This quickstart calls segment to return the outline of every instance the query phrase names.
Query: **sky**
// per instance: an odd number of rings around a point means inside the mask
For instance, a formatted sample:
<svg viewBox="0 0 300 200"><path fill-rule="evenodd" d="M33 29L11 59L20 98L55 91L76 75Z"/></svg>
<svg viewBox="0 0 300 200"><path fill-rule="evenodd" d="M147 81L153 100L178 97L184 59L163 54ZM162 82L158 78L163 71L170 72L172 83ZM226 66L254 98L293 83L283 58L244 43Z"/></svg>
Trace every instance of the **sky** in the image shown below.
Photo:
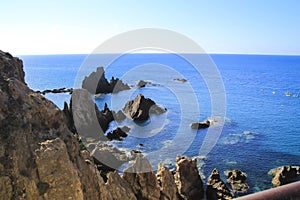
<svg viewBox="0 0 300 200"><path fill-rule="evenodd" d="M208 53L268 54L277 54L300 55L300 1L296 0L196 0L185 1L181 0L82 0L73 1L67 0L53 0L49 1L43 0L13 0L7 1L1 0L0 7L0 50L6 51L16 55L59 54L89 54L103 42L114 36L124 32L142 28L161 28L171 30L184 35L195 41Z"/></svg>

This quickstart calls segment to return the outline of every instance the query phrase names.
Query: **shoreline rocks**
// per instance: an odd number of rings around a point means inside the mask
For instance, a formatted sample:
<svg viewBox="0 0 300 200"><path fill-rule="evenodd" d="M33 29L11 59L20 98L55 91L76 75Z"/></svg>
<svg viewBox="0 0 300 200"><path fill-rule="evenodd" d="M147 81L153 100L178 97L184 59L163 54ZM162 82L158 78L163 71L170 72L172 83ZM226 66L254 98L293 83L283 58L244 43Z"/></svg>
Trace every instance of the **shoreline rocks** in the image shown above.
<svg viewBox="0 0 300 200"><path fill-rule="evenodd" d="M243 172L239 170L235 169L230 171L230 170L225 172L225 174L227 178L227 183L229 183L233 191L240 193L246 192L249 188L248 184L246 183L247 175Z"/></svg>
<svg viewBox="0 0 300 200"><path fill-rule="evenodd" d="M40 93L40 94L44 95L48 93L55 93L53 94L62 93L67 93L72 94L73 92L73 88L68 88L68 89L64 87L65 88L53 89L51 90L49 89L41 91L36 91L36 93Z"/></svg>
<svg viewBox="0 0 300 200"><path fill-rule="evenodd" d="M283 166L276 168L269 171L268 174L273 176L272 183L274 188L275 187L276 187L290 183L300 180L300 166Z"/></svg>
<svg viewBox="0 0 300 200"><path fill-rule="evenodd" d="M126 126L122 126L124 127L119 128L121 127L118 127L112 131L108 133L107 133L106 137L111 141L112 140L117 140L121 141L126 137L129 135L127 134L130 130L130 128Z"/></svg>
<svg viewBox="0 0 300 200"><path fill-rule="evenodd" d="M100 94L117 93L124 90L129 90L130 88L127 84L123 83L120 79L112 77L110 81L108 81L105 77L105 72L103 67L98 67L96 71L97 72L92 72L90 75L85 77L82 83L82 88L86 89L87 90L92 94Z"/></svg>
<svg viewBox="0 0 300 200"><path fill-rule="evenodd" d="M211 173L207 182L206 194L206 198L212 200L216 200L221 199L228 200L233 199L233 196L231 192L227 187L225 183L221 180L219 171L216 167Z"/></svg>
<svg viewBox="0 0 300 200"><path fill-rule="evenodd" d="M124 113L128 115L133 121L140 123L144 122L148 120L150 116L150 114L162 114L166 112L167 112L167 110L157 105L154 101L149 98L145 98L142 94L138 94L135 98L136 99L127 102L123 109Z"/></svg>

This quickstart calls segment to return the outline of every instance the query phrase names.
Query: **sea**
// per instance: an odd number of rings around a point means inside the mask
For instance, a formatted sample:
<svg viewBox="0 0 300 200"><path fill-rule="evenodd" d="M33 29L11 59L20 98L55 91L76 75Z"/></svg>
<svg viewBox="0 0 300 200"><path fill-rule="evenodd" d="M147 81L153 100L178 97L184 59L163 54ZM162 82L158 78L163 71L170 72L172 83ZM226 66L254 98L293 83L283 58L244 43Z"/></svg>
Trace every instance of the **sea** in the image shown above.
<svg viewBox="0 0 300 200"><path fill-rule="evenodd" d="M105 70L105 76L109 79L113 76L130 85L132 89L114 94L91 96L101 110L106 102L114 110L122 109L126 102L133 99L140 93L168 110L163 115L152 115L147 123L137 124L128 119L119 123L113 121L110 125L110 131L118 126L127 126L131 128L129 136L122 141L111 142L120 148L139 150L148 156L154 167L161 161L172 169L177 155L182 155L197 158L199 169L203 180L206 181L213 168L218 168L221 173L221 178L226 182L225 170L239 169L247 174L247 182L250 188L246 193L240 195L261 191L272 187L271 182L272 178L267 172L274 168L285 165L300 165L300 56L266 55L242 55L220 54L202 55L152 54L141 54L107 55L92 56L88 55L36 55L18 56L24 61L25 79L28 85L34 90L41 90L60 88L80 88L82 80L99 66L103 66ZM70 102L70 94L46 94L45 96L56 104L59 108L63 108L63 102ZM216 123L208 129L194 130L190 128L190 123L202 121L210 119ZM136 86L140 79L150 83L142 88Z"/></svg>

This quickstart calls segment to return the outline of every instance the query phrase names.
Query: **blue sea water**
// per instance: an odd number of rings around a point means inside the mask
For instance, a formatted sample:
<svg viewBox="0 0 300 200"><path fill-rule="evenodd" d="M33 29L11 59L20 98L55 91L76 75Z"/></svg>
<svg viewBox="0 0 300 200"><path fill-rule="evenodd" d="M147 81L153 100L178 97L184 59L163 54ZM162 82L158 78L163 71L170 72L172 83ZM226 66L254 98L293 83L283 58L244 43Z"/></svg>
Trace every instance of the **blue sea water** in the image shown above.
<svg viewBox="0 0 300 200"><path fill-rule="evenodd" d="M153 163L163 160L167 165L173 166L176 154L180 153L192 157L198 157L199 166L205 181L214 167L222 172L231 169L240 169L248 174L249 193L260 191L271 187L271 177L267 174L270 169L284 165L300 165L300 98L296 95L300 93L300 56L250 55L210 55L218 70L225 89L226 101L226 120L220 136L210 152L206 155L199 158L199 153L206 136L210 132L206 130L193 131L189 128L189 124L194 121L201 121L211 117L218 118L212 110L211 89L206 79L217 80L218 75L201 76L190 63L181 57L171 54L130 54L114 60L106 69L106 77L119 77L127 83L134 86L141 79L151 81L155 85L148 85L144 88L133 87L131 90L112 95L105 95L94 99L97 104L101 109L106 101L115 110L121 109L125 104L124 100L133 99L137 93L141 93L168 109L167 113L159 116L153 115L149 124L144 126L138 126L128 120L120 124L112 123L112 127L126 124L132 127L128 137L121 142L113 142L116 146L128 149L139 149L143 152L158 158ZM41 90L65 87L69 88L78 86L85 75L89 74L97 67L104 64L98 61L92 62L87 62L87 55L42 55L40 56L20 56L24 63L27 83L33 90ZM48 98L62 108L64 101L69 101L71 95L65 94L45 94ZM189 81L185 83L173 81L174 78L185 78ZM285 92L289 92L292 96L286 96ZM224 181L226 176L221 174ZM140 147L141 142L144 146Z"/></svg>

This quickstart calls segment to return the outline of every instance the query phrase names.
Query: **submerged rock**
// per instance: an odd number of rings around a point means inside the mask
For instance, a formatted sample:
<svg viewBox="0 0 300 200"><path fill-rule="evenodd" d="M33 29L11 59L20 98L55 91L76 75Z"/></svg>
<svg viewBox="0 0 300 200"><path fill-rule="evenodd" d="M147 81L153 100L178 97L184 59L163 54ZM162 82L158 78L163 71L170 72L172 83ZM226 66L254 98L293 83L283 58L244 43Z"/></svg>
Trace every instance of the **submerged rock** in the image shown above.
<svg viewBox="0 0 300 200"><path fill-rule="evenodd" d="M175 182L177 186L180 197L184 199L202 199L204 196L203 183L200 177L199 172L197 166L197 160L180 156L179 155L176 159L176 172L174 176L175 178Z"/></svg>
<svg viewBox="0 0 300 200"><path fill-rule="evenodd" d="M120 79L112 77L110 81L108 81L105 77L104 67L98 67L96 71L97 72L92 72L89 76L85 77L82 84L82 88L86 89L87 90L91 93L93 94L97 94L104 93L102 94L112 93L116 93L121 91L130 89L130 87L126 84L123 83Z"/></svg>
<svg viewBox="0 0 300 200"><path fill-rule="evenodd" d="M283 166L281 167L280 167L270 170L268 174L273 176L272 183L274 187L277 187L283 185L300 180L300 166Z"/></svg>
<svg viewBox="0 0 300 200"><path fill-rule="evenodd" d="M246 192L249 188L249 187L246 182L247 176L245 173L239 170L234 170L230 171L226 171L225 174L227 178L227 182L231 185L232 190L236 191L237 192Z"/></svg>
<svg viewBox="0 0 300 200"><path fill-rule="evenodd" d="M182 82L183 83L187 82L187 80L183 78L179 79L181 78L174 78L173 81L178 82Z"/></svg>
<svg viewBox="0 0 300 200"><path fill-rule="evenodd" d="M226 200L233 199L233 196L229 189L227 187L225 183L221 180L219 170L215 168L210 175L207 183L206 194L206 198L210 200Z"/></svg>
<svg viewBox="0 0 300 200"><path fill-rule="evenodd" d="M148 98L145 98L142 94L138 94L135 99L127 102L123 109L124 112L132 119L136 122L144 122L148 120L151 113L152 114L162 114L166 112L166 109L164 109L159 106L152 100Z"/></svg>

